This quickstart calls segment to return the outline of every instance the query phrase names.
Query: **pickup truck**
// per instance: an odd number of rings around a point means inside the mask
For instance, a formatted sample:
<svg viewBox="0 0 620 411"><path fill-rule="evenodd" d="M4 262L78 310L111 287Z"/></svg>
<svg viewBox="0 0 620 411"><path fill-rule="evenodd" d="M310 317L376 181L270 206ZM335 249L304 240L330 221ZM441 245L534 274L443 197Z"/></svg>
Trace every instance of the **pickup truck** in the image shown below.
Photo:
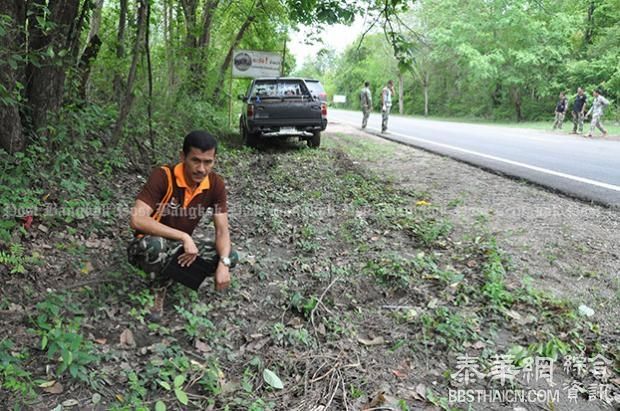
<svg viewBox="0 0 620 411"><path fill-rule="evenodd" d="M252 147L256 147L262 138L284 138L295 136L302 140L306 140L309 147L320 147L321 132L327 127L327 104L314 94L303 78L256 78L250 85L246 94L238 96L244 103L244 108L240 116L239 124L240 132L245 144Z"/></svg>

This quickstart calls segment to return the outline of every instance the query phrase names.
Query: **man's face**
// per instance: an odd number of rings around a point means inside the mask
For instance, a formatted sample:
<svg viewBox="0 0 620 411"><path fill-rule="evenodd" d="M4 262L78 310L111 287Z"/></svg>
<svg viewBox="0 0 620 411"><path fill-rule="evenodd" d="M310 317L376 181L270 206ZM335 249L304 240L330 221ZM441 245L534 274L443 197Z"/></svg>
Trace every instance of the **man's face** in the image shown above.
<svg viewBox="0 0 620 411"><path fill-rule="evenodd" d="M579 88L578 87L578 91L577 89L579 95L583 95L583 89Z"/></svg>
<svg viewBox="0 0 620 411"><path fill-rule="evenodd" d="M599 93L595 90L594 89L593 94L595 97L598 97Z"/></svg>
<svg viewBox="0 0 620 411"><path fill-rule="evenodd" d="M191 147L187 155L181 152L181 160L184 164L185 177L188 184L198 184L210 173L213 168L216 156L215 152L215 148L206 151L202 151L196 147Z"/></svg>

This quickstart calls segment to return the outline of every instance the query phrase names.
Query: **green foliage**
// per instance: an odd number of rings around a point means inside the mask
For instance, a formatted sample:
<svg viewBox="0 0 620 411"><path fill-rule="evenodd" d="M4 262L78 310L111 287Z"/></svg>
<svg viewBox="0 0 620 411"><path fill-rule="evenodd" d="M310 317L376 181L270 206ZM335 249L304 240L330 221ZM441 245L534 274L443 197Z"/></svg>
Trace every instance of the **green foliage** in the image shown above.
<svg viewBox="0 0 620 411"><path fill-rule="evenodd" d="M24 370L22 366L22 361L28 358L24 353L18 353L14 352L14 343L9 339L5 339L0 340L0 389L4 391L11 391L26 400L34 399L36 394L30 373Z"/></svg>
<svg viewBox="0 0 620 411"><path fill-rule="evenodd" d="M46 350L48 359L60 361L56 371L59 375L68 371L71 377L85 382L89 381L89 376L87 366L98 358L94 353L94 348L91 342L85 339L80 332L80 317L68 318L67 313L64 312L64 308L73 308L64 301L61 296L52 294L44 301L37 304L37 315L35 319L33 332L41 337L41 349Z"/></svg>
<svg viewBox="0 0 620 411"><path fill-rule="evenodd" d="M22 274L26 272L26 265L39 262L39 260L35 254L28 256L24 255L25 250L21 243L12 243L6 251L0 249L0 265L4 265L8 267L11 274Z"/></svg>
<svg viewBox="0 0 620 411"><path fill-rule="evenodd" d="M433 340L451 349L459 349L464 342L472 342L477 340L478 336L476 332L477 324L477 317L466 317L458 311L452 311L445 307L437 307L434 311L424 314L420 317L424 331L424 336L433 335Z"/></svg>
<svg viewBox="0 0 620 411"><path fill-rule="evenodd" d="M406 113L424 113L424 93L428 91L430 112L442 116L471 116L495 119L548 119L560 91L574 92L579 85L590 91L595 87L602 87L607 97L618 101L620 86L620 67L617 63L620 50L617 40L620 34L617 22L620 17L620 3L616 0L606 0L595 3L583 1L560 5L556 0L520 0L507 3L500 0L463 2L456 0L428 0L409 10L399 10L399 16L411 27L392 33L366 35L360 47L358 38L325 73L324 80L329 95L347 94L347 107L359 109L359 90L364 80L370 80L376 109L381 87L390 78L396 79L401 72L405 92L403 98ZM321 74L317 67L308 62L302 70ZM590 3L593 8L592 17L588 18Z"/></svg>
<svg viewBox="0 0 620 411"><path fill-rule="evenodd" d="M192 305L192 312L180 306L174 306L177 311L186 321L185 331L191 339L203 337L208 337L215 332L215 326L207 317L207 315L210 310L210 306L203 303Z"/></svg>

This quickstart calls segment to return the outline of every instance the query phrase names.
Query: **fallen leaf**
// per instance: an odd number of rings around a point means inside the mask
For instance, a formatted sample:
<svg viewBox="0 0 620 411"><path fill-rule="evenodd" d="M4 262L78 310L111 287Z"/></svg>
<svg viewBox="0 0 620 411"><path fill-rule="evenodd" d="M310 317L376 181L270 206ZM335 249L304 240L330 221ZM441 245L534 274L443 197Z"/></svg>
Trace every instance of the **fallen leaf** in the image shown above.
<svg viewBox="0 0 620 411"><path fill-rule="evenodd" d="M33 220L33 216L31 215L26 215L28 216L23 217L23 226L26 230L30 230Z"/></svg>
<svg viewBox="0 0 620 411"><path fill-rule="evenodd" d="M421 383L420 383L416 386L415 390L418 395L423 399L426 400L426 393L427 389L425 385Z"/></svg>
<svg viewBox="0 0 620 411"><path fill-rule="evenodd" d="M8 309L11 312L20 312L24 311L24 310L22 306L14 303L10 303Z"/></svg>
<svg viewBox="0 0 620 411"><path fill-rule="evenodd" d="M317 328L317 332L322 335L325 336L326 334L326 329L324 324L322 322Z"/></svg>
<svg viewBox="0 0 620 411"><path fill-rule="evenodd" d="M136 343L133 334L130 329L126 329L121 333L120 338L120 342L121 346L131 347L135 347Z"/></svg>
<svg viewBox="0 0 620 411"><path fill-rule="evenodd" d="M299 317L293 317L286 325L290 326L293 328L297 329L302 327L303 325L303 323Z"/></svg>
<svg viewBox="0 0 620 411"><path fill-rule="evenodd" d="M284 387L282 382L278 376L272 371L266 368L265 368L263 372L263 378L267 384L268 384L272 387L278 389L283 389Z"/></svg>
<svg viewBox="0 0 620 411"><path fill-rule="evenodd" d="M407 377L407 374L404 373L398 370L392 370L391 372L398 378L403 379Z"/></svg>
<svg viewBox="0 0 620 411"><path fill-rule="evenodd" d="M40 384L39 383L39 387L44 388L48 388L54 385L57 382L54 380L50 380L52 381L47 381Z"/></svg>
<svg viewBox="0 0 620 411"><path fill-rule="evenodd" d="M41 224L40 223L38 227L37 227L39 231L43 232L44 233L48 233L49 231L49 230L45 225Z"/></svg>
<svg viewBox="0 0 620 411"><path fill-rule="evenodd" d="M427 307L431 309L433 309L437 307L438 303L438 299L436 298L432 298L430 302L428 303Z"/></svg>
<svg viewBox="0 0 620 411"><path fill-rule="evenodd" d="M416 202L416 206L426 206L430 205L430 202L429 202L425 200L420 200Z"/></svg>
<svg viewBox="0 0 620 411"><path fill-rule="evenodd" d="M101 242L100 240L92 239L94 240L89 239L85 241L85 246L88 248L100 248L101 244Z"/></svg>
<svg viewBox="0 0 620 411"><path fill-rule="evenodd" d="M48 387L46 387L42 390L44 391L51 394L59 394L63 392L65 390L64 389L61 383L57 382L54 383L54 384Z"/></svg>
<svg viewBox="0 0 620 411"><path fill-rule="evenodd" d="M470 260L466 263L467 267L472 268L476 268L478 265L478 263L474 260Z"/></svg>
<svg viewBox="0 0 620 411"><path fill-rule="evenodd" d="M367 411L365 410L376 408L384 404L386 400L385 397L384 392L379 392L365 407L362 411Z"/></svg>
<svg viewBox="0 0 620 411"><path fill-rule="evenodd" d="M211 349L208 344L198 339L196 339L194 345L195 348L199 351L203 352L207 352L211 351Z"/></svg>
<svg viewBox="0 0 620 411"><path fill-rule="evenodd" d="M385 343L385 339L381 336L379 336L372 339L371 340L362 338L358 338L358 342L366 346L370 346L381 345Z"/></svg>
<svg viewBox="0 0 620 411"><path fill-rule="evenodd" d="M75 399L69 399L64 401L63 400L62 405L65 407L70 407L75 406L79 404L79 401Z"/></svg>
<svg viewBox="0 0 620 411"><path fill-rule="evenodd" d="M505 312L507 316L517 321L520 321L522 318L522 316L517 312L513 310L506 310Z"/></svg>
<svg viewBox="0 0 620 411"><path fill-rule="evenodd" d="M107 343L107 339L105 338L101 338L97 339L94 339L94 342L98 344L103 345Z"/></svg>
<svg viewBox="0 0 620 411"><path fill-rule="evenodd" d="M89 274L94 268L91 262L90 261L86 261L88 262L84 263L80 271L84 274Z"/></svg>
<svg viewBox="0 0 620 411"><path fill-rule="evenodd" d="M100 403L102 398L100 394L98 393L94 393L91 399L91 400L93 404L98 404Z"/></svg>

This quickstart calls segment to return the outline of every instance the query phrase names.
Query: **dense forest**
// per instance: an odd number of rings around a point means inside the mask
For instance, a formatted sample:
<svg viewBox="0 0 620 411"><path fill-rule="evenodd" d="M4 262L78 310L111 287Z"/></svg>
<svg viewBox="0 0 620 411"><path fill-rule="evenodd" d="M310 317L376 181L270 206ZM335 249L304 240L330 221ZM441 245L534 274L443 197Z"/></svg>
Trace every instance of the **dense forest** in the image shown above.
<svg viewBox="0 0 620 411"><path fill-rule="evenodd" d="M614 102L618 101L620 85L620 0L583 0L571 2L552 0L480 0L463 2L454 0L424 0L416 3L415 7L399 16L398 37L380 29L372 30L357 38L343 54L338 56L330 49L322 50L315 61L306 61L297 74L322 77L330 94L345 94L350 108L359 108L359 91L365 79L370 81L375 99L389 78L394 79L397 88L403 94L401 112L456 117L478 117L492 119L533 120L550 117L559 93L564 91L571 99L580 85L591 96L593 89L601 87L604 95ZM613 103L610 117L618 119L620 111ZM371 26L373 20L369 18L366 25Z"/></svg>

